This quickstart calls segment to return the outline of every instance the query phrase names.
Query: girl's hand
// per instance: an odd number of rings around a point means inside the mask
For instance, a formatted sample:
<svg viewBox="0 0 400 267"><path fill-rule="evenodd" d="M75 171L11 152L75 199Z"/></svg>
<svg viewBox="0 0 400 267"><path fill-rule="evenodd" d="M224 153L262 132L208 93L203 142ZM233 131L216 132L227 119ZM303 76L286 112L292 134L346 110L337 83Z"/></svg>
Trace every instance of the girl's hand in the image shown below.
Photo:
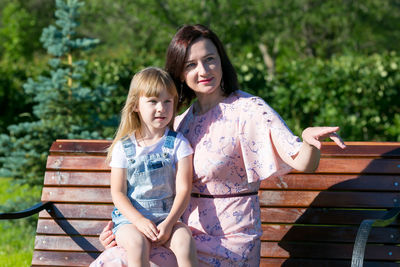
<svg viewBox="0 0 400 267"><path fill-rule="evenodd" d="M165 220L157 226L159 232L157 238L158 238L157 245L162 245L166 243L170 238L172 231L173 225L166 223Z"/></svg>
<svg viewBox="0 0 400 267"><path fill-rule="evenodd" d="M107 249L116 246L117 244L115 240L115 237L111 230L113 226L113 222L111 221L109 221L105 227L103 229L99 236L99 240L104 248Z"/></svg>
<svg viewBox="0 0 400 267"><path fill-rule="evenodd" d="M322 140L329 137L332 140L340 147L341 147L343 150L346 146L340 137L340 136L335 132L339 130L339 127L310 127L305 129L302 133L302 139L307 143L317 148L317 149L321 149L321 144L319 140Z"/></svg>
<svg viewBox="0 0 400 267"><path fill-rule="evenodd" d="M142 233L150 240L154 242L155 242L159 239L157 237L158 235L158 230L155 224L150 220L144 217L142 217L134 222L135 227Z"/></svg>

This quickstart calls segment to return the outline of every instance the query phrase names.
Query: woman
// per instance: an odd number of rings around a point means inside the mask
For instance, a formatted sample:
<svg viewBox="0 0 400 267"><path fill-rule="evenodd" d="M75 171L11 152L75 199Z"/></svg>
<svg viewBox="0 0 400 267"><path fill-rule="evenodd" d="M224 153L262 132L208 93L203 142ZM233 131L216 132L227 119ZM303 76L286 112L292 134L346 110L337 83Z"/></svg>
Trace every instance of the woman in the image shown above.
<svg viewBox="0 0 400 267"><path fill-rule="evenodd" d="M257 194L261 180L274 176L285 174L293 168L305 172L312 172L318 167L321 144L318 140L329 137L344 149L344 144L336 133L339 127L311 127L304 130L302 134L303 142L292 134L278 114L261 99L239 90L236 73L218 37L209 29L201 25L181 27L171 41L167 53L166 68L176 83L182 103L190 103L196 97L196 101L181 115L175 120L175 129L183 133L194 149L194 175L191 201L182 219L191 229L196 243L200 266L258 266L260 259L260 241L261 231L259 200ZM125 255L119 248L105 251L98 261L109 262ZM106 228L100 237L102 244L109 247L116 245ZM153 252L155 261L166 253ZM169 266L164 260L163 266Z"/></svg>

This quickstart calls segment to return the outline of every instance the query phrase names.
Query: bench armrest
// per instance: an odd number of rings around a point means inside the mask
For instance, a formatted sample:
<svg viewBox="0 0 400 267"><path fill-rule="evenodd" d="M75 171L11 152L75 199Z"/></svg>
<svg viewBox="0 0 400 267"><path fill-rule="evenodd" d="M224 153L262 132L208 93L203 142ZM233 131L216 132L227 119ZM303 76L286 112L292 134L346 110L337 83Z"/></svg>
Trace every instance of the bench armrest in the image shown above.
<svg viewBox="0 0 400 267"><path fill-rule="evenodd" d="M365 249L368 238L370 232L372 227L385 227L389 225L396 220L397 217L400 213L400 207L395 207L386 212L384 216L380 219L374 219L376 220L369 219L363 220L358 230L354 245L352 257L352 262L351 267L362 267L364 258Z"/></svg>
<svg viewBox="0 0 400 267"><path fill-rule="evenodd" d="M52 209L52 202L41 202L29 208L22 211L17 212L1 213L0 214L0 220L5 219L16 219L28 217L35 214L40 212L41 210L48 209Z"/></svg>

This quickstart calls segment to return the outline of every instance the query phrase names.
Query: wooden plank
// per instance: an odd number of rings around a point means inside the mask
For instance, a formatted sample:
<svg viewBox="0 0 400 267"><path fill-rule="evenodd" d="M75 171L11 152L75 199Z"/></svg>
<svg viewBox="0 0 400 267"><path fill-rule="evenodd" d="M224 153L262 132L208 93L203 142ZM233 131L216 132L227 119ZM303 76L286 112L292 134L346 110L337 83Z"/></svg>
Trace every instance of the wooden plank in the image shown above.
<svg viewBox="0 0 400 267"><path fill-rule="evenodd" d="M35 251L32 258L32 266L87 266L93 261L101 254L99 253L72 252L47 251Z"/></svg>
<svg viewBox="0 0 400 267"><path fill-rule="evenodd" d="M78 235L85 235L83 236L92 235L99 235L107 224L108 221L81 220L59 220L43 219L39 219L37 226L37 231L36 229L37 234L55 234L59 235L63 234Z"/></svg>
<svg viewBox="0 0 400 267"><path fill-rule="evenodd" d="M349 174L351 175L343 174L307 174L299 173L297 174L290 174L280 177L269 178L261 182L260 189L278 189L299 190L303 189L310 190L355 190L364 191L368 190L377 191L400 191L400 175L367 175Z"/></svg>
<svg viewBox="0 0 400 267"><path fill-rule="evenodd" d="M347 146L346 149L342 149L333 142L322 142L321 154L324 156L328 156L330 157L335 156L358 157L391 157L400 158L400 144L397 142L345 142Z"/></svg>
<svg viewBox="0 0 400 267"><path fill-rule="evenodd" d="M96 171L108 171L111 169L105 161L105 157L101 156L81 156L73 155L75 156L67 155L49 155L47 161L46 169L51 170L80 170L89 171L87 170Z"/></svg>
<svg viewBox="0 0 400 267"><path fill-rule="evenodd" d="M340 155L353 156L378 156L385 155L389 156L400 157L399 142L364 142L345 142L347 146L346 149L341 149L333 142L322 142L322 147L321 151L323 155L332 156ZM50 152L59 153L104 153L105 149L112 143L108 140L66 140L60 139L53 143L50 149Z"/></svg>
<svg viewBox="0 0 400 267"><path fill-rule="evenodd" d="M61 186L65 185L80 186L110 186L110 172L82 172L60 171L47 171L45 174L44 185L48 185L55 186L59 185Z"/></svg>
<svg viewBox="0 0 400 267"><path fill-rule="evenodd" d="M90 202L95 203L112 203L111 193L109 188L90 188L68 187L44 187L42 191L42 201L64 202L77 203L86 203Z"/></svg>
<svg viewBox="0 0 400 267"><path fill-rule="evenodd" d="M100 252L104 250L104 248L99 241L98 237L93 237L71 236L56 236L36 235L35 244L35 250L44 250L67 251L71 251L84 252L82 251L91 252Z"/></svg>
<svg viewBox="0 0 400 267"><path fill-rule="evenodd" d="M71 204L56 203L54 206L54 212L50 215L45 209L39 213L39 218L48 218L69 219L96 219L111 220L111 213L114 207L111 203L109 204Z"/></svg>
<svg viewBox="0 0 400 267"><path fill-rule="evenodd" d="M287 259L269 258L261 258L260 267L278 267L282 266L289 267L314 267L318 266L329 267L347 267L351 266L351 260L331 260L321 259L323 260L317 259L305 259L291 258ZM397 267L400 265L395 262L369 261L364 261L363 266L366 267Z"/></svg>
<svg viewBox="0 0 400 267"><path fill-rule="evenodd" d="M342 243L338 244L322 243L308 243L300 242L302 243L270 242L261 242L261 257L282 258L295 258L326 259L351 259L352 256L353 244L348 244ZM365 255L365 260L375 260L396 261L400 260L400 246L390 245L374 245L370 244L366 246Z"/></svg>
<svg viewBox="0 0 400 267"><path fill-rule="evenodd" d="M287 225L266 224L262 225L263 233L261 240L266 241L305 242L326 242L349 243L354 243L357 234L358 226L341 226L337 227L329 226L317 226L313 225L309 226L303 225ZM400 229L397 227L388 227L384 228L378 227L380 228L373 228L369 236L368 242L371 243L400 244Z"/></svg>
<svg viewBox="0 0 400 267"><path fill-rule="evenodd" d="M341 225L339 224L348 225L359 225L364 219L377 219L382 218L387 211L385 210L363 210L341 209L313 208L277 208L265 207L261 209L261 221L267 223L285 223L310 224ZM400 226L400 216L392 225L396 226Z"/></svg>
<svg viewBox="0 0 400 267"><path fill-rule="evenodd" d="M319 165L315 173L338 173L361 174L400 174L400 159L381 159L359 158L321 158Z"/></svg>
<svg viewBox="0 0 400 267"><path fill-rule="evenodd" d="M50 149L50 153L98 153L105 154L107 149L111 144L111 141L107 140L58 140L53 143Z"/></svg>
<svg viewBox="0 0 400 267"><path fill-rule="evenodd" d="M371 192L351 192L309 191L270 191L264 190L259 192L260 204L261 206L282 207L330 207L363 208L393 208L400 200L399 193L381 192L377 193Z"/></svg>

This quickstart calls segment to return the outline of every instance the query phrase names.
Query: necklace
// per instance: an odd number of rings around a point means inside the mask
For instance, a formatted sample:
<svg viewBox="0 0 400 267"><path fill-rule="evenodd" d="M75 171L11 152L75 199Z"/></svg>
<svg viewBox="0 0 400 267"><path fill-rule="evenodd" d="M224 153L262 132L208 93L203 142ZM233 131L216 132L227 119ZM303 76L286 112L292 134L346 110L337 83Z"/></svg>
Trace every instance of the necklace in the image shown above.
<svg viewBox="0 0 400 267"><path fill-rule="evenodd" d="M140 138L137 140L139 145L143 147L147 147L147 145L143 136L140 130L138 131L139 135ZM139 143L142 142L142 145Z"/></svg>

